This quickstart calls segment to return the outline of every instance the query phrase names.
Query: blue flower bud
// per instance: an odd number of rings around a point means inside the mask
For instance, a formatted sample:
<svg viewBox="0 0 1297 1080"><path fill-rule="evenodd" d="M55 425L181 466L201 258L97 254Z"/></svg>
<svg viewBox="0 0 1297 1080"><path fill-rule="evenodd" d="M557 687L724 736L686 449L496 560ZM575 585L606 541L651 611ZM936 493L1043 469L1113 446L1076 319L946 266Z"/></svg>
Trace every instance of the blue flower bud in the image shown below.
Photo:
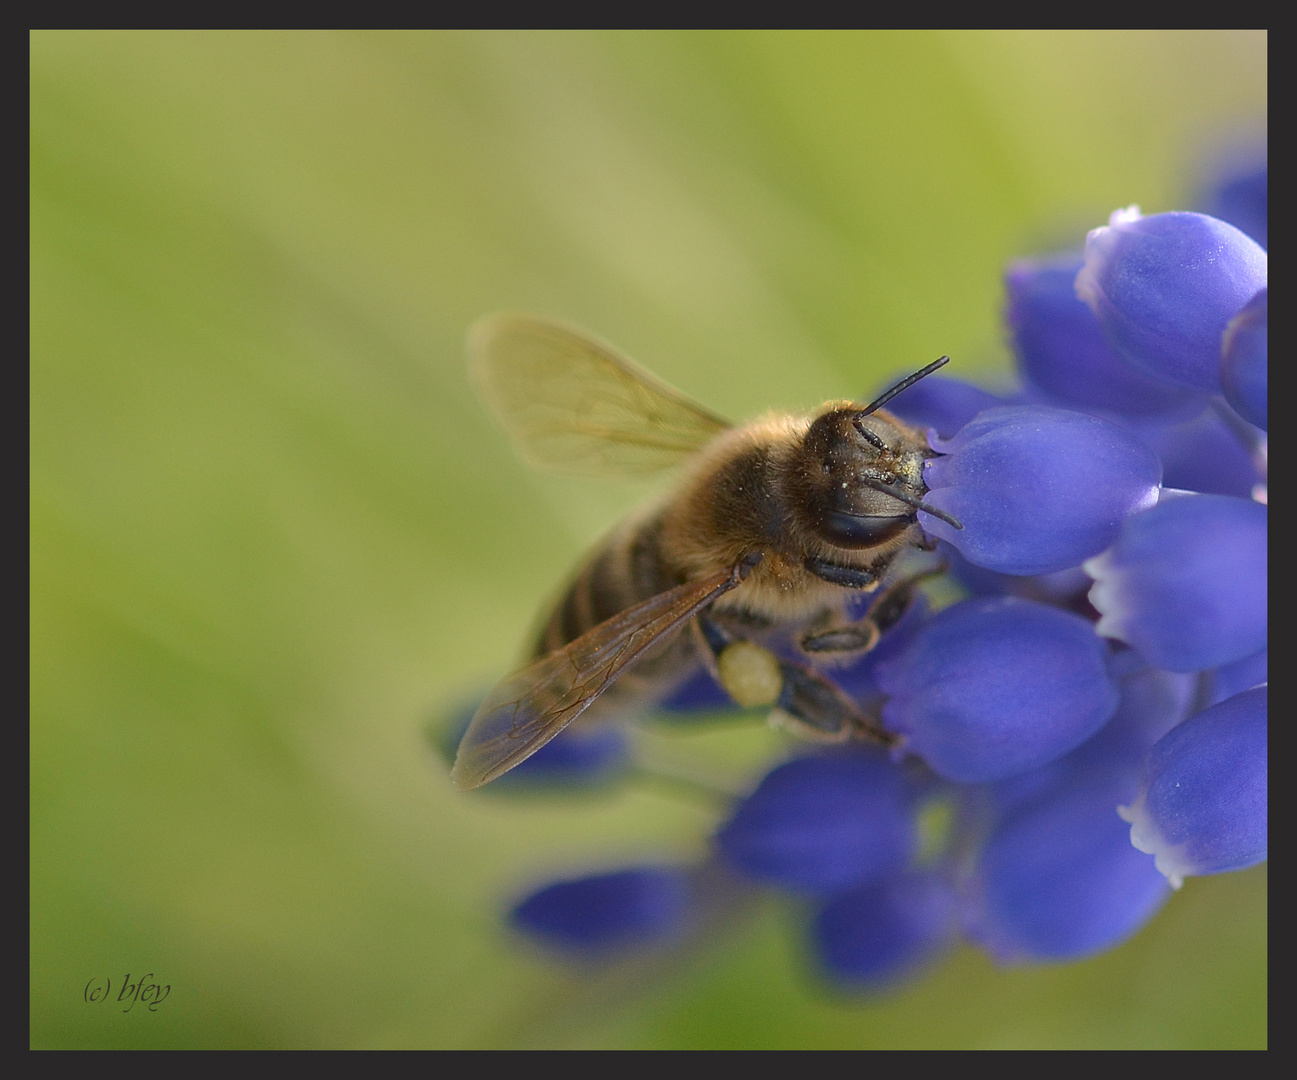
<svg viewBox="0 0 1297 1080"><path fill-rule="evenodd" d="M1218 171L1203 211L1236 227L1253 239L1263 248L1268 248L1268 162L1245 164L1237 158Z"/></svg>
<svg viewBox="0 0 1297 1080"><path fill-rule="evenodd" d="M1267 736L1268 686L1259 686L1216 704L1173 729L1152 748L1147 761L1144 786L1134 804L1120 809L1121 817L1130 823L1130 843L1140 851L1154 856L1156 867L1177 889L1185 876L1221 873L1255 865L1267 858Z"/></svg>
<svg viewBox="0 0 1297 1080"><path fill-rule="evenodd" d="M1091 231L1087 239L1084 266L1076 280L1077 294L1092 308L1109 341L1134 364L1148 374L1181 386L1220 393L1220 343L1227 324L1267 282L1267 256L1265 250L1233 226L1202 214L1180 212L1141 217L1135 208L1113 213L1108 226Z"/></svg>
<svg viewBox="0 0 1297 1080"><path fill-rule="evenodd" d="M878 667L878 684L890 696L881 713L885 727L904 736L906 748L922 757L937 774L954 781L975 782L1001 779L1039 767L1067 753L1096 732L1116 710L1119 692L1106 668L1106 650L1087 620L1059 609L1012 597L964 601L940 612L918 632L902 655Z"/></svg>
<svg viewBox="0 0 1297 1080"><path fill-rule="evenodd" d="M1264 477L1248 447L1216 408L1208 408L1192 419L1176 422L1145 421L1132 423L1131 428L1160 458L1163 464L1163 487L1211 494L1230 495L1250 499L1256 485L1264 481Z"/></svg>
<svg viewBox="0 0 1297 1080"><path fill-rule="evenodd" d="M914 819L915 791L882 754L853 753L829 757L807 757L787 763L772 770L717 834L716 843L730 863L752 879L800 891L831 893L893 873L904 866L917 846Z"/></svg>
<svg viewBox="0 0 1297 1080"><path fill-rule="evenodd" d="M1198 688L1198 679L1193 675L1144 666L1119 679L1121 699L1118 708L1109 722L1094 738L1074 752L1073 757L1080 763L1124 766L1128 762L1134 766L1138 783L1138 771L1147 752L1166 733L1184 720L1192 708Z"/></svg>
<svg viewBox="0 0 1297 1080"><path fill-rule="evenodd" d="M979 567L965 559L955 548L944 541L939 541L938 549L948 566L950 575L973 596L998 596L1011 595L1054 603L1058 606L1066 606L1069 600L1083 596L1092 584L1091 580L1079 566L1044 575L1026 576L1005 574Z"/></svg>
<svg viewBox="0 0 1297 1080"><path fill-rule="evenodd" d="M1268 682L1268 649L1264 649L1257 653L1216 670L1212 678L1210 704L1215 704L1243 691Z"/></svg>
<svg viewBox="0 0 1297 1080"><path fill-rule="evenodd" d="M846 989L884 989L913 974L937 956L952 940L957 928L957 901L948 883L932 873L914 872L900 875L844 893L828 901L815 916L811 929L813 950L826 975Z"/></svg>
<svg viewBox="0 0 1297 1080"><path fill-rule="evenodd" d="M1096 734L1068 754L1038 769L985 786L981 794L989 799L989 808L1000 818L1054 790L1060 790L1104 776L1111 785L1115 800L1131 801L1139 789L1144 759L1155 741L1187 716L1197 690L1197 677L1141 666L1119 678L1120 702L1114 715ZM1112 659L1110 670L1131 665L1123 664L1125 658L1139 659L1130 651Z"/></svg>
<svg viewBox="0 0 1297 1080"><path fill-rule="evenodd" d="M1174 671L1195 671L1231 663L1267 646L1267 508L1260 503L1224 496L1190 494L1168 499L1127 521L1115 545L1083 565L1095 582L1088 596L1101 617L1096 626L1097 633L1129 643L1154 665Z"/></svg>
<svg viewBox="0 0 1297 1080"><path fill-rule="evenodd" d="M1002 962L1077 958L1110 948L1131 935L1154 915L1171 893L1165 880L1129 844L1125 829L1115 810L1121 792L1121 778L1092 774L1075 784L1052 787L1036 800L1019 806L995 827L963 889L967 896L966 931Z"/></svg>
<svg viewBox="0 0 1297 1080"><path fill-rule="evenodd" d="M1132 432L1099 417L1043 406L1008 406L984 411L950 440L934 439L934 449L945 455L925 462L926 501L960 520L963 530L920 511L924 530L951 543L968 561L988 569L1016 575L1046 574L1070 568L1110 546L1125 518L1156 503L1162 468L1156 456Z"/></svg>
<svg viewBox="0 0 1297 1080"><path fill-rule="evenodd" d="M1268 289L1262 289L1229 323L1224 334L1221 364L1221 383L1226 400L1245 420L1266 431L1267 422Z"/></svg>
<svg viewBox="0 0 1297 1080"><path fill-rule="evenodd" d="M1191 391L1175 387L1139 372L1108 344L1093 311L1076 296L1075 281L1084 261L1079 253L1069 253L1045 259L1019 261L1011 266L1005 276L1008 299L1006 316L1019 369L1028 381L1059 405L1087 410L1098 409L1129 416L1157 415L1179 410L1197 396Z"/></svg>
<svg viewBox="0 0 1297 1080"><path fill-rule="evenodd" d="M645 867L554 883L537 891L519 903L509 915L514 926L556 948L567 951L590 952L663 942L677 936L686 926L692 902L689 874L679 869Z"/></svg>

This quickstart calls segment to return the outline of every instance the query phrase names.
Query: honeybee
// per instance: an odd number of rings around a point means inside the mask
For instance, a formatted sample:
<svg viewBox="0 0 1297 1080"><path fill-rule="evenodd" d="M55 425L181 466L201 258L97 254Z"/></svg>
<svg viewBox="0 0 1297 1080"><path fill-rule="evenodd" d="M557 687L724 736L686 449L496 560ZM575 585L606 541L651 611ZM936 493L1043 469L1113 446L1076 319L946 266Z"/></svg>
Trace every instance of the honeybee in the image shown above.
<svg viewBox="0 0 1297 1080"><path fill-rule="evenodd" d="M737 427L696 404L599 339L577 328L533 316L504 313L476 322L468 336L469 368L486 402L512 436L523 458L534 465L605 474L641 474L681 464L687 467L675 489L619 526L588 556L545 622L528 665L499 683L483 701L462 738L450 778L460 790L481 786L524 761L591 708L605 714L657 693L704 664L739 705L772 705L781 721L819 739L895 739L810 661L869 650L903 611L922 572L896 572L907 552L932 550L916 517L920 509L960 527L955 519L924 502L923 461L935 455L922 432L881 409L887 401L949 361L943 356L866 405L834 400L807 414L771 414ZM799 638L799 657L785 659L760 642L774 634L791 632ZM852 600L864 591L878 594L863 618L851 619Z"/></svg>

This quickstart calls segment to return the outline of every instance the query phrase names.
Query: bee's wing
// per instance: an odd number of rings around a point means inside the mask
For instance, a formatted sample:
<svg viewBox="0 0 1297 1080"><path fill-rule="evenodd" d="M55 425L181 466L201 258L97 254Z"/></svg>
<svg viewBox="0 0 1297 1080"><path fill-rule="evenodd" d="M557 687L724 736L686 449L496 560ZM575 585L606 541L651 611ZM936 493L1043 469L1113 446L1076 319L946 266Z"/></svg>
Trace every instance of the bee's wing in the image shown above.
<svg viewBox="0 0 1297 1080"><path fill-rule="evenodd" d="M568 644L498 684L480 705L461 741L451 775L452 782L461 790L482 786L522 762L563 731L651 647L663 641L714 600L740 583L752 564L751 559L712 576L680 585L619 613Z"/></svg>
<svg viewBox="0 0 1297 1080"><path fill-rule="evenodd" d="M608 344L576 328L542 318L518 314L498 314L478 321L469 331L468 346L470 368L487 403L514 440L522 457L530 464L572 472L623 475L643 474L676 465L730 425L668 386Z"/></svg>

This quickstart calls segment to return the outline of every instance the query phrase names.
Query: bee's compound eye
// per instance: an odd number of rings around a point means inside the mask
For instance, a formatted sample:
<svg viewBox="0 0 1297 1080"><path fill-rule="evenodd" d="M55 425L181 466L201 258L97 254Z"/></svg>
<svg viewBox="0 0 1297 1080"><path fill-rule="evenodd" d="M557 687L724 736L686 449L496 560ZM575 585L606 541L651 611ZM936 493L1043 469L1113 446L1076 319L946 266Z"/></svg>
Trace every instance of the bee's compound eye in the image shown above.
<svg viewBox="0 0 1297 1080"><path fill-rule="evenodd" d="M823 538L837 546L850 549L857 549L873 546L893 537L905 529L915 520L914 515L870 516L859 516L836 511L828 511L818 525Z"/></svg>

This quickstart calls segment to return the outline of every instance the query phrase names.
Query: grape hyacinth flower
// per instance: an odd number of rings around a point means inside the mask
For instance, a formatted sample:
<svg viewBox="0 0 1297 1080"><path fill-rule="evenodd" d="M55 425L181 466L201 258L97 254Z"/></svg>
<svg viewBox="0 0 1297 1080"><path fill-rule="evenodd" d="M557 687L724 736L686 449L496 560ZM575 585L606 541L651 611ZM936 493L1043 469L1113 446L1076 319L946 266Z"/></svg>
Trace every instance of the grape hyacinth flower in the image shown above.
<svg viewBox="0 0 1297 1080"><path fill-rule="evenodd" d="M918 754L939 777L964 782L990 781L1022 773L1060 757L1097 732L1115 711L1119 693L1106 668L1106 650L1086 619L1057 608L1010 596L964 601L934 615L902 655L881 667L877 679L888 699L882 710L883 726L906 737L906 748Z"/></svg>
<svg viewBox="0 0 1297 1080"><path fill-rule="evenodd" d="M1135 207L1113 213L1108 226L1093 230L1087 238L1084 265L1076 280L1077 293L1094 311L1109 341L1139 370L1168 382L1214 394L1220 392L1221 341L1229 323L1267 283L1268 253L1239 229L1206 215L1182 212L1143 217Z"/></svg>
<svg viewBox="0 0 1297 1080"><path fill-rule="evenodd" d="M773 769L715 836L718 849L729 863L753 880L812 894L831 894L859 884L884 878L904 868L918 846L914 815L915 792L900 771L892 767L883 755L862 753L830 757L805 757Z"/></svg>
<svg viewBox="0 0 1297 1080"><path fill-rule="evenodd" d="M848 991L885 991L931 963L962 937L1004 964L1071 961L1112 948L1139 931L1188 876L1241 870L1266 859L1267 583L1265 480L1267 255L1233 225L1197 213L1140 214L1118 210L1078 251L1016 262L1006 274L1006 321L1021 385L995 392L933 375L887 404L898 416L929 431L925 503L959 520L962 530L921 509L916 514L965 598L916 599L871 651L824 672L899 741L890 751L853 744L797 747L738 796L720 789L709 855L687 866L629 866L544 885L514 904L511 925L557 951L586 959L685 945L716 924L715 911L761 891L782 894L798 913L808 953L821 977ZM533 758L535 775L589 788L645 777L625 728L604 745L573 729ZM711 676L702 669L661 705L679 731L728 703Z"/></svg>
<svg viewBox="0 0 1297 1080"><path fill-rule="evenodd" d="M558 949L574 953L598 953L634 945L659 944L678 935L688 920L691 892L688 872L673 868L645 867L553 883L527 897L514 908L511 919L516 928Z"/></svg>
<svg viewBox="0 0 1297 1080"><path fill-rule="evenodd" d="M1022 260L1012 265L1004 277L1008 299L1005 316L1021 376L1030 394L1052 404L1127 417L1158 416L1201 407L1201 395L1194 391L1169 385L1132 367L1107 340L1093 310L1077 296L1075 282L1085 263L1080 252L1042 259Z"/></svg>
<svg viewBox="0 0 1297 1080"><path fill-rule="evenodd" d="M1243 419L1263 430L1267 428L1268 289L1262 288L1227 325L1223 339L1221 369L1221 381L1225 398Z"/></svg>
<svg viewBox="0 0 1297 1080"><path fill-rule="evenodd" d="M1044 406L1009 406L982 411L951 439L932 439L932 447L942 455L926 462L927 502L962 522L959 531L940 518L921 512L920 519L929 534L948 542L973 564L1008 574L1026 576L1055 572L1075 566L1111 545L1124 518L1156 503L1162 473L1161 462L1137 437L1111 422L1092 415Z"/></svg>
<svg viewBox="0 0 1297 1080"><path fill-rule="evenodd" d="M1084 564L1095 583L1088 597L1100 616L1094 628L1098 634L1130 643L1150 662L1172 671L1196 671L1218 667L1244 658L1265 648L1267 629L1267 506L1246 500L1205 494L1187 494L1168 499L1125 522L1115 545Z"/></svg>
<svg viewBox="0 0 1297 1080"><path fill-rule="evenodd" d="M1258 159L1254 150L1238 155L1231 155L1223 159L1213 171L1215 175L1203 197L1203 204L1198 207L1202 212L1235 226L1264 248L1268 248L1268 163L1263 152Z"/></svg>
<svg viewBox="0 0 1297 1080"><path fill-rule="evenodd" d="M1131 421L1130 427L1163 462L1163 488L1251 499L1262 474L1259 470L1257 456L1260 440L1256 433L1248 431L1246 440L1241 438L1239 418L1230 416L1222 409L1209 405L1194 417L1181 422L1146 420Z"/></svg>
<svg viewBox="0 0 1297 1080"><path fill-rule="evenodd" d="M823 904L814 915L810 933L812 953L826 977L845 989L882 990L914 975L954 940L958 932L958 912L954 893L937 873L916 871L900 874L838 894Z"/></svg>
<svg viewBox="0 0 1297 1080"><path fill-rule="evenodd" d="M1146 779L1133 806L1118 808L1123 819L1131 823L1132 845L1155 857L1157 867L1177 889L1185 876L1220 873L1253 866L1267 857L1267 686L1260 686L1226 699L1171 730L1154 746L1146 762Z"/></svg>
<svg viewBox="0 0 1297 1080"><path fill-rule="evenodd" d="M1226 665L1214 671L1210 679L1210 693L1207 705L1214 705L1245 690L1268 683L1268 650L1263 650L1232 664Z"/></svg>
<svg viewBox="0 0 1297 1080"><path fill-rule="evenodd" d="M1125 793L1121 770L1091 770L1078 777L1063 769L1041 793L1000 817L977 853L976 862L963 881L966 932L1001 962L1073 959L1099 952L1127 938L1160 908L1170 893L1167 881L1130 842L1128 830L1113 810Z"/></svg>

